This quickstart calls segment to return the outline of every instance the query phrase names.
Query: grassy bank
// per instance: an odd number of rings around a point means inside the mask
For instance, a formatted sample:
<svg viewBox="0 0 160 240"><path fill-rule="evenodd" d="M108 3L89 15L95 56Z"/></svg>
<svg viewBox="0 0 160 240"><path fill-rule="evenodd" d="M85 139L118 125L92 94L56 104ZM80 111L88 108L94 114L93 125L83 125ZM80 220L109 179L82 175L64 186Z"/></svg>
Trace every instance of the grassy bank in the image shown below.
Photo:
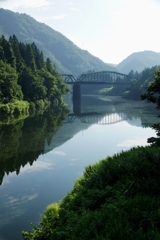
<svg viewBox="0 0 160 240"><path fill-rule="evenodd" d="M112 157L108 157L93 165L87 166L82 177L77 180L72 191L68 193L64 199L59 203L48 206L42 218L39 226L33 227L32 231L23 233L24 239L32 239L36 240L40 239L71 240L116 240L159 240L160 238L160 147L144 147L132 148L131 150L117 154Z"/></svg>
<svg viewBox="0 0 160 240"><path fill-rule="evenodd" d="M64 105L64 102L62 98L58 97L51 102L46 99L37 100L34 104L34 102L30 102L21 100L13 100L10 102L3 104L5 103L0 103L0 116L9 115L7 116L16 115L21 115L28 114L42 110L43 111L50 107L55 107L59 106Z"/></svg>

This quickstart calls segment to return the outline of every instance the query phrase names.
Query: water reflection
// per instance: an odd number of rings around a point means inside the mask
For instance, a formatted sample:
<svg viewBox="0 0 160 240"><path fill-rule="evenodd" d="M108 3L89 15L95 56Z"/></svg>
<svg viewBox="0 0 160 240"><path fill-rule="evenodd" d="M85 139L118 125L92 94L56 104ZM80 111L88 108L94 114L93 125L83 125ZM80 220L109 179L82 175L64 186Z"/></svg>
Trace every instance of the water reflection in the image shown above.
<svg viewBox="0 0 160 240"><path fill-rule="evenodd" d="M0 153L1 151L0 158L0 184L2 183L4 175L16 171L16 174L19 174L21 167L24 167L28 162L31 166L34 161L38 158L40 154L44 154L46 142L49 144L57 131L62 125L64 120L68 114L68 110L66 107L62 107L53 111L46 112L42 115L31 116L25 119L21 120L12 121L11 124L5 122L5 123L1 122L0 127ZM41 167L46 167L44 166L38 166Z"/></svg>
<svg viewBox="0 0 160 240"><path fill-rule="evenodd" d="M94 96L89 96L85 95L81 100L73 100L73 108L70 113L66 118L65 123L73 123L77 117L82 123L99 124L113 124L124 120L130 123L130 124L134 124L134 119L140 119L141 126L146 127L151 127L154 122L158 122L157 116L157 112L153 104L142 101L138 101L126 100L120 97L116 97ZM72 105L68 98L69 105ZM135 124L137 124L136 122L135 120Z"/></svg>
<svg viewBox="0 0 160 240"><path fill-rule="evenodd" d="M18 175L22 166L23 168L28 162L31 166L40 155L48 152L72 138L75 134L82 130L89 128L92 124L99 124L103 125L108 124L114 124L122 121L126 121L130 124L137 126L137 125L145 127L151 126L157 119L156 113L152 109L154 108L148 109L148 104L145 105L144 102L139 102L127 101L117 97L103 98L95 96L84 96L81 101L77 101L71 102L71 96L67 96L70 98L67 101L70 108L70 112L69 116L66 108L62 108L55 111L46 112L42 115L37 115L21 120L12 121L12 124L0 124L0 144L1 148L0 161L0 184L2 183L4 175L15 171ZM39 166L35 165L37 170L40 168L44 168L48 166L42 166L39 161ZM76 119L80 120L81 124L77 124ZM60 152L56 154L62 155L66 153ZM153 115L149 114L153 111Z"/></svg>
<svg viewBox="0 0 160 240"><path fill-rule="evenodd" d="M71 114L69 114L65 120L65 123L73 123L77 117L81 122L81 123L96 124L105 125L117 123L121 121L123 121L127 119L126 114L122 112L118 113L102 114L97 114L99 113L90 112L92 113L85 113L77 115Z"/></svg>
<svg viewBox="0 0 160 240"><path fill-rule="evenodd" d="M29 221L35 223L39 221L40 215L48 204L59 201L72 189L75 180L82 175L85 166L92 164L105 157L113 154L122 150L126 150L135 145L146 145L146 138L154 135L150 128L144 129L154 123L157 119L157 111L148 108L151 105L140 102L127 101L120 98L92 96L83 96L81 103L77 108L75 102L73 107L71 96L68 96L67 102L70 110L69 116L65 109L60 109L55 112L50 112L40 115L29 117L20 121L18 119L10 124L0 124L0 146L1 150L0 161L0 171L2 183L0 187L0 240L2 235L6 240L22 239L21 230L29 230ZM5 173L10 175L4 177Z"/></svg>

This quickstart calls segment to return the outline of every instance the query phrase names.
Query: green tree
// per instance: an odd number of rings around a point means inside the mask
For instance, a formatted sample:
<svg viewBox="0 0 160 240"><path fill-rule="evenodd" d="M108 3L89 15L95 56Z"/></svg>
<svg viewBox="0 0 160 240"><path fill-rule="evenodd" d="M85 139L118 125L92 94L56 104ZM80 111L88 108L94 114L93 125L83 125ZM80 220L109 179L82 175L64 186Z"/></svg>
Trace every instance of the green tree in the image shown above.
<svg viewBox="0 0 160 240"><path fill-rule="evenodd" d="M24 99L30 102L31 101L35 102L37 100L44 99L46 96L46 88L43 84L43 78L36 74L33 74L31 70L27 68L26 67L23 72L19 77L19 84L21 85L23 93L24 93Z"/></svg>
<svg viewBox="0 0 160 240"><path fill-rule="evenodd" d="M18 76L14 68L12 68L9 64L5 63L1 60L0 61L0 102L2 102L6 103L11 101L15 99L19 99L22 100L23 98L23 94L20 87L17 82L18 78Z"/></svg>
<svg viewBox="0 0 160 240"><path fill-rule="evenodd" d="M147 88L147 92L141 95L141 99L143 100L147 100L149 102L156 104L156 109L159 110L160 110L160 72L158 68L158 66L154 74L154 81L149 83L148 87ZM156 131L157 137L154 137L148 138L148 143L152 143L153 145L160 146L160 123L156 123L151 127ZM160 115L157 116L160 117Z"/></svg>
<svg viewBox="0 0 160 240"><path fill-rule="evenodd" d="M11 36L9 39L10 46L12 47L13 53L16 59L16 69L18 72L22 72L24 67L24 60L22 58L20 51L20 45L16 36L14 34L12 38Z"/></svg>
<svg viewBox="0 0 160 240"><path fill-rule="evenodd" d="M46 67L47 71L52 72L52 66L51 62L49 58L47 58L46 61Z"/></svg>
<svg viewBox="0 0 160 240"><path fill-rule="evenodd" d="M36 65L34 55L33 50L30 44L27 44L26 47L26 53L28 53L24 56L27 56L25 58L27 67L31 68L31 70L35 72L36 70Z"/></svg>
<svg viewBox="0 0 160 240"><path fill-rule="evenodd" d="M36 107L45 107L45 105L49 106L50 103L56 102L61 103L61 96L67 93L69 90L67 86L64 82L61 76L57 71L55 67L51 62L48 57L45 63L42 51L40 51L34 43L30 44L25 44L18 41L17 37L14 35L8 39L10 40L8 42L3 35L0 39L0 103L7 103L15 100L24 100L30 102L34 102L36 105Z"/></svg>
<svg viewBox="0 0 160 240"><path fill-rule="evenodd" d="M13 67L15 67L16 63L16 60L11 47L9 43L5 38L2 34L2 36L0 40L0 44L3 49L3 60L4 60Z"/></svg>
<svg viewBox="0 0 160 240"><path fill-rule="evenodd" d="M40 69L44 67L45 65L45 64L42 51L39 50L35 44L36 43L32 43L31 45L32 51L34 55L35 62L37 69Z"/></svg>
<svg viewBox="0 0 160 240"><path fill-rule="evenodd" d="M4 51L1 45L0 48L0 59L4 61L5 61Z"/></svg>

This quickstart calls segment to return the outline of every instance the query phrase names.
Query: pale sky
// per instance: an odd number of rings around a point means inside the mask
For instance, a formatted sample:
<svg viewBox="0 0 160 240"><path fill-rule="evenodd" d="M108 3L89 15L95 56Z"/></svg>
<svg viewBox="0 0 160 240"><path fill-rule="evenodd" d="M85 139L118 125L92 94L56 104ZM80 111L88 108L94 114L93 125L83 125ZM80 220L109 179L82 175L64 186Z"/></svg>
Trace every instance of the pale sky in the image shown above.
<svg viewBox="0 0 160 240"><path fill-rule="evenodd" d="M47 24L55 30L58 31L75 43L80 48L88 51L95 56L107 63L113 63L117 64L134 52L149 50L160 52L160 0L0 0L0 8L8 9L14 11L14 12L25 13L31 16L40 22Z"/></svg>

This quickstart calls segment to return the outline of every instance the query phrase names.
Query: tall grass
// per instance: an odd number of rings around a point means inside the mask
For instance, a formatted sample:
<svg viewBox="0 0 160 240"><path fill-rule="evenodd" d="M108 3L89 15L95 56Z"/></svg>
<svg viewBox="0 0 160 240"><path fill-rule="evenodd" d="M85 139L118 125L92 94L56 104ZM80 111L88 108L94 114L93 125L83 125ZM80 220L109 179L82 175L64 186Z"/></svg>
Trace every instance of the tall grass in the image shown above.
<svg viewBox="0 0 160 240"><path fill-rule="evenodd" d="M40 225L28 232L23 232L24 239L36 239L79 240L86 240L90 239L95 240L152 240L160 240L160 176L160 148L148 146L133 148L128 151L120 153L102 160L95 164L87 166L82 177L77 180L72 191L68 193L64 199L58 204L54 204L48 207L41 220Z"/></svg>

